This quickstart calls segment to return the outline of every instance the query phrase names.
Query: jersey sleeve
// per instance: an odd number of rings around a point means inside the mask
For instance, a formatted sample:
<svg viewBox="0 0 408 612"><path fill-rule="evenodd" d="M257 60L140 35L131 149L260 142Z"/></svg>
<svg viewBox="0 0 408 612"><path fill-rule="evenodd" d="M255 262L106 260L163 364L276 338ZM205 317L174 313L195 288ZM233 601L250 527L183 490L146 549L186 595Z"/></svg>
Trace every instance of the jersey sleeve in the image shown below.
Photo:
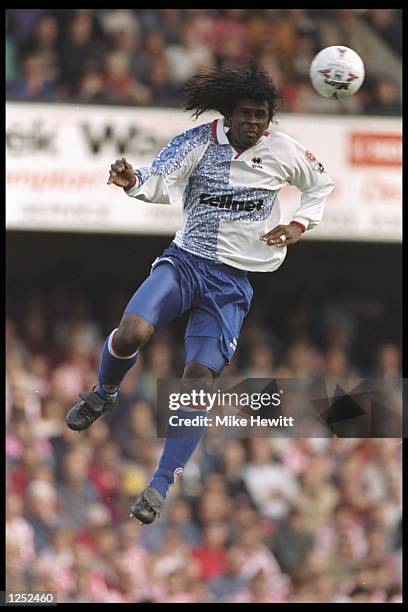
<svg viewBox="0 0 408 612"><path fill-rule="evenodd" d="M187 131L173 138L157 155L150 167L142 167L135 170L136 184L125 194L146 202L162 204L172 204L181 200L188 184L189 179L196 165L201 158L207 146L211 132L209 123Z"/></svg>
<svg viewBox="0 0 408 612"><path fill-rule="evenodd" d="M311 229L317 226L322 219L326 200L333 189L334 185L321 162L318 161L314 155L301 144L292 139L293 149L293 162L288 180L288 183L295 186L302 192L300 204L294 215L293 220L302 225L306 229Z"/></svg>

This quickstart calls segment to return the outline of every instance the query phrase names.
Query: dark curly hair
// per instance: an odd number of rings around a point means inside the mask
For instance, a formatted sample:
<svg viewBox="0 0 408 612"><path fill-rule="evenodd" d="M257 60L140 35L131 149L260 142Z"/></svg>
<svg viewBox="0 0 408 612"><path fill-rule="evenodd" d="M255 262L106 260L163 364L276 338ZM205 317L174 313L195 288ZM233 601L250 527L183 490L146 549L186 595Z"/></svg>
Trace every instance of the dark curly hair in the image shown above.
<svg viewBox="0 0 408 612"><path fill-rule="evenodd" d="M259 69L254 61L244 67L219 69L194 75L183 88L185 99L184 110L194 110L193 117L197 118L203 113L210 110L214 110L226 117L231 114L239 98L247 98L259 101L267 101L269 110L269 121L273 121L277 114L278 103L281 97L267 73Z"/></svg>

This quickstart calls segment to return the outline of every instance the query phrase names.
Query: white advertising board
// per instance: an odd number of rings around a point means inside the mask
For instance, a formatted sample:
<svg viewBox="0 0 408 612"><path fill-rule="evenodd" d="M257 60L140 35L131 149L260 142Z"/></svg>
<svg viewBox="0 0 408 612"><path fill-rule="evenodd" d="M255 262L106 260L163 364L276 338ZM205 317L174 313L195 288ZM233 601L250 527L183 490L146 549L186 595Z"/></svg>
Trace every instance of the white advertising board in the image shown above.
<svg viewBox="0 0 408 612"><path fill-rule="evenodd" d="M55 231L172 234L181 226L182 207L143 203L128 197L118 187L106 185L110 163L123 156L135 167L149 165L160 149L175 135L198 124L216 118L215 114L203 115L198 122L193 122L187 113L177 109L160 109L9 102L6 107L6 228ZM319 227L305 234L305 239L389 241L401 241L402 212L401 121L397 118L378 117L374 118L312 115L282 115L276 127L302 142L323 164L335 183L335 189L328 199L324 219ZM288 222L299 203L300 193L296 188L287 187L280 191L283 213L282 222Z"/></svg>

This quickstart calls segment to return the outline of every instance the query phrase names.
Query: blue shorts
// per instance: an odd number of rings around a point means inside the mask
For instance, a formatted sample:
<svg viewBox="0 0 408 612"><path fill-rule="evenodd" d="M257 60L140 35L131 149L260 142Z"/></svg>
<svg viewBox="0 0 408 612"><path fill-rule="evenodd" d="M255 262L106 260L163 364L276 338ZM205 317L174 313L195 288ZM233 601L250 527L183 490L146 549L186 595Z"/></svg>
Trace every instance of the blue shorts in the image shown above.
<svg viewBox="0 0 408 612"><path fill-rule="evenodd" d="M193 363L201 364L220 374L226 364L230 363L236 347L243 321L249 310L253 294L252 288L247 277L247 272L194 255L180 248L173 242L152 265L152 272L132 297L123 314L135 314L147 320L157 329L173 320L185 312L191 311L185 335L186 364Z"/></svg>

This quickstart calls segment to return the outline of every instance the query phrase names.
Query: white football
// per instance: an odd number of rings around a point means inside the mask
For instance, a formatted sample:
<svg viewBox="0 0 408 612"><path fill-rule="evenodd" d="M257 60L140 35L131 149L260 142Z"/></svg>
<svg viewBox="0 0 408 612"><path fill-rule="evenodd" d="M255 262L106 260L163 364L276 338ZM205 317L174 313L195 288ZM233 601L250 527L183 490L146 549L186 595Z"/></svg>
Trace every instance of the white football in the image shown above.
<svg viewBox="0 0 408 612"><path fill-rule="evenodd" d="M360 89L365 77L364 63L358 54L350 48L340 45L338 46L331 46L323 49L315 56L311 64L309 73L312 84L317 93L324 97L336 100L341 100L353 95Z"/></svg>

